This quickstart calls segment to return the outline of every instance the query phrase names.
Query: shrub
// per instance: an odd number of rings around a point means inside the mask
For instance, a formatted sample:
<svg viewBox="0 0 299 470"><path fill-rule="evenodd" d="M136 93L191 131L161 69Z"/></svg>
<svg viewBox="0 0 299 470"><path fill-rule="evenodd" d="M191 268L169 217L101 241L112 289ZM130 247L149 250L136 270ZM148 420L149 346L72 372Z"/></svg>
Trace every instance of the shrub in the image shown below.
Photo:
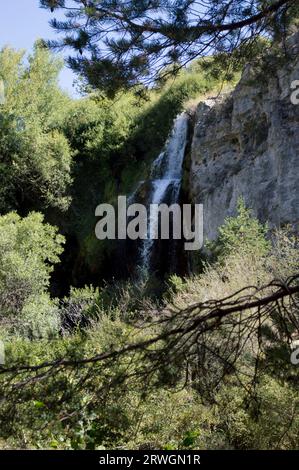
<svg viewBox="0 0 299 470"><path fill-rule="evenodd" d="M54 338L58 336L61 330L61 323L59 307L57 300L51 300L47 293L43 293L38 295L29 297L18 317L12 323L14 328L15 334L28 338L32 340L37 340L43 338Z"/></svg>
<svg viewBox="0 0 299 470"><path fill-rule="evenodd" d="M210 247L216 256L221 260L233 253L252 253L261 256L266 256L270 248L270 243L266 238L268 227L260 223L257 219L252 216L252 211L246 207L243 198L238 199L237 217L228 217L219 229L219 235L216 243L210 244Z"/></svg>
<svg viewBox="0 0 299 470"><path fill-rule="evenodd" d="M56 228L48 224L43 223L43 216L39 213L32 213L23 219L15 213L11 213L0 217L0 299L1 319L11 314L20 316L27 302L32 302L39 294L44 294L49 285L51 272L53 271L53 265L59 262L59 256L63 250L64 237L58 234ZM25 311L28 313L28 304Z"/></svg>

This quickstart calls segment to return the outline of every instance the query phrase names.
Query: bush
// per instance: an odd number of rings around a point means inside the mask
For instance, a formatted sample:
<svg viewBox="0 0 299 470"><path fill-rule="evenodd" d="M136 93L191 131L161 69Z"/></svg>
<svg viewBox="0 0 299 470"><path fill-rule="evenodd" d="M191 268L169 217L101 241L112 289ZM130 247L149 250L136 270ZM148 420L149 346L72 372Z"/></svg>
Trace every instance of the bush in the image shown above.
<svg viewBox="0 0 299 470"><path fill-rule="evenodd" d="M43 293L38 295L29 297L22 309L19 316L12 322L15 335L20 335L24 337L29 338L32 340L37 340L43 338L47 338L51 339L57 337L61 330L61 317L57 300L51 300L47 293Z"/></svg>
<svg viewBox="0 0 299 470"><path fill-rule="evenodd" d="M97 305L99 302L99 289L91 286L80 289L71 288L70 295L64 299L61 308L61 317L64 332L71 331L76 328L90 326L91 322L95 321L99 314L99 309Z"/></svg>
<svg viewBox="0 0 299 470"><path fill-rule="evenodd" d="M38 296L44 294L49 286L50 276L53 270L53 265L59 262L59 256L63 250L64 237L58 234L56 228L48 224L43 223L43 216L39 213L32 213L23 219L15 213L11 213L0 217L0 320L6 319L9 315L21 315L23 311L28 315L29 306L33 301L36 310L36 304Z"/></svg>
<svg viewBox="0 0 299 470"><path fill-rule="evenodd" d="M266 256L269 251L271 244L266 238L268 227L260 223L257 219L252 216L252 211L245 206L244 200L240 198L237 205L237 217L228 217L219 229L219 235L217 241L208 245L219 260L224 259L232 253L251 253L260 256Z"/></svg>

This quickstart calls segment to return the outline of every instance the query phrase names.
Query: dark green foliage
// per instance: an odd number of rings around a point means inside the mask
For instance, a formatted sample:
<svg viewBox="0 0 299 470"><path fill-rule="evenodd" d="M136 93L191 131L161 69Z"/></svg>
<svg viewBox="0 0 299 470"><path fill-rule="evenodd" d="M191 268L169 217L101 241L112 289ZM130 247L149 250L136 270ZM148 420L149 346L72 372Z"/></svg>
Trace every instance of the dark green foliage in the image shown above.
<svg viewBox="0 0 299 470"><path fill-rule="evenodd" d="M37 209L56 208L63 211L67 209L70 201L69 194L71 179L71 169L72 153L68 142L60 129L60 125L63 121L65 111L69 104L69 99L58 89L58 75L62 65L61 61L54 59L47 50L37 44L34 53L29 59L28 66L23 64L23 52L16 52L8 48L3 49L0 53L0 76L3 80L5 97L4 102L0 107L0 213L13 209L17 209L24 213L30 209Z"/></svg>
<svg viewBox="0 0 299 470"><path fill-rule="evenodd" d="M244 200L241 197L238 202L237 211L237 216L227 218L223 226L219 230L219 235L217 241L208 245L214 255L219 259L224 259L231 253L251 253L260 256L265 256L268 254L270 247L270 243L266 238L268 230L267 226L262 225L256 218L252 217L252 211L245 206Z"/></svg>
<svg viewBox="0 0 299 470"><path fill-rule="evenodd" d="M285 36L286 31L299 15L295 4L290 0L255 0L250 2L237 0L215 0L198 4L195 0L125 1L106 0L87 2L83 0L62 1L40 0L41 7L52 10L63 9L65 13L65 21L59 21L54 17L51 23L53 28L62 34L61 40L48 43L53 48L71 47L74 53L69 59L69 64L75 71L81 74L92 87L103 90L111 97L119 90L128 87L152 84L155 79L177 74L182 66L194 59L212 53L232 53L240 47L244 49L255 43L257 37L269 35L270 31L276 40Z"/></svg>

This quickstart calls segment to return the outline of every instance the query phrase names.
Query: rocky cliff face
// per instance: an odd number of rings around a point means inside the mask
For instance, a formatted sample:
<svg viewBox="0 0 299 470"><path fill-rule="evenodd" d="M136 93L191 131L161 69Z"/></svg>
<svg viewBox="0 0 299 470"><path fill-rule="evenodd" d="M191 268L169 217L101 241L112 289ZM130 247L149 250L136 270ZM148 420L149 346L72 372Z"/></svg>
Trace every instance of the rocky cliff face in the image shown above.
<svg viewBox="0 0 299 470"><path fill-rule="evenodd" d="M295 80L299 80L299 35L293 37L289 43L293 58L279 67L257 74L255 70L248 66L245 70L240 82L232 93L200 103L197 110L192 149L192 156L190 176L190 191L193 202L204 204L204 238L213 239L217 236L217 229L223 222L226 216L234 214L238 197L243 196L247 206L252 208L256 216L262 221L268 221L270 226L281 226L288 223L299 226L299 106L291 103L291 83Z"/></svg>

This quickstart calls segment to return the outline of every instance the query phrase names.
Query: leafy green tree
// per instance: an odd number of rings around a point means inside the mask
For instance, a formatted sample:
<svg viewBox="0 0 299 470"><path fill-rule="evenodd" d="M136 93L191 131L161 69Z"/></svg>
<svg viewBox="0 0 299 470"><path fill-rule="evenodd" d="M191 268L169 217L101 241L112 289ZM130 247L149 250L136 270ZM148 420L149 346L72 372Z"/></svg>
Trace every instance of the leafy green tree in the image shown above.
<svg viewBox="0 0 299 470"><path fill-rule="evenodd" d="M294 0L255 0L251 1L229 0L212 0L208 2L200 2L193 0L65 0L40 0L40 5L53 11L60 9L65 11L65 21L52 20L52 25L55 30L64 34L61 41L50 42L51 46L56 48L71 47L75 54L68 60L71 67L82 74L93 87L102 88L111 93L123 87L151 83L152 79L166 74L175 74L183 65L196 58L213 53L232 52L241 45L252 43L261 35L268 35L273 29L283 32L293 17L299 15Z"/></svg>
<svg viewBox="0 0 299 470"><path fill-rule="evenodd" d="M64 237L58 234L56 228L48 224L43 223L43 216L39 213L32 213L23 219L15 213L10 213L0 217L0 317L10 314L20 314L28 302L37 301L39 295L44 294L49 286L50 280L50 276L53 270L53 265L59 262L59 256L63 250Z"/></svg>
<svg viewBox="0 0 299 470"><path fill-rule="evenodd" d="M252 253L261 256L265 256L269 252L271 245L266 237L268 230L267 226L260 223L258 219L254 218L250 209L246 208L243 198L238 199L237 217L228 217L219 229L219 235L216 243L211 244L212 251L217 255L219 259L223 259L228 256L235 253Z"/></svg>
<svg viewBox="0 0 299 470"><path fill-rule="evenodd" d="M4 82L5 94L4 102L0 107L0 213L16 209L24 213L29 209L39 209L49 207L54 207L64 210L68 207L70 201L69 188L71 181L71 168L72 156L70 147L61 130L61 126L70 101L68 97L61 92L58 86L58 75L62 66L62 62L53 56L38 42L33 53L29 58L26 66L23 61L24 53L15 51L6 47L0 53L0 76Z"/></svg>

